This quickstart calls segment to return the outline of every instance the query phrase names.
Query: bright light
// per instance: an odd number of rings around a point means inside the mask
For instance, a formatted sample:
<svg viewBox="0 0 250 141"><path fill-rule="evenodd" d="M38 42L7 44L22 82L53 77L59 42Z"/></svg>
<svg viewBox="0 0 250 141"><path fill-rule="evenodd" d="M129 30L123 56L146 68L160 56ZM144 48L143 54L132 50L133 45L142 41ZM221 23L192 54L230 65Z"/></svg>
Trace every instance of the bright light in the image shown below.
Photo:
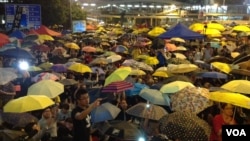
<svg viewBox="0 0 250 141"><path fill-rule="evenodd" d="M143 137L139 137L138 141L145 141L145 138Z"/></svg>
<svg viewBox="0 0 250 141"><path fill-rule="evenodd" d="M91 3L90 6L96 6L96 4L95 3Z"/></svg>
<svg viewBox="0 0 250 141"><path fill-rule="evenodd" d="M134 5L135 9L136 8L140 7L140 5Z"/></svg>
<svg viewBox="0 0 250 141"><path fill-rule="evenodd" d="M29 66L28 62L26 61L20 61L19 64L19 69L22 70L28 70Z"/></svg>
<svg viewBox="0 0 250 141"><path fill-rule="evenodd" d="M90 4L86 3L83 3L83 6L88 6Z"/></svg>

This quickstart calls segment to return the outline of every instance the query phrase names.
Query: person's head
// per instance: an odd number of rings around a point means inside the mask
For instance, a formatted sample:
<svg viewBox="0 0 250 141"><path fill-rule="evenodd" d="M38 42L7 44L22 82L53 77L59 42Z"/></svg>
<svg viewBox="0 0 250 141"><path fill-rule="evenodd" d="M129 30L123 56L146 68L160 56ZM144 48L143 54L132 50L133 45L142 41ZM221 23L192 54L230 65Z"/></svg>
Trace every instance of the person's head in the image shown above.
<svg viewBox="0 0 250 141"><path fill-rule="evenodd" d="M125 111L127 109L128 105L126 99L121 99L120 103L119 104L120 108L124 109Z"/></svg>
<svg viewBox="0 0 250 141"><path fill-rule="evenodd" d="M227 103L221 103L220 106L222 114L226 115L227 116L233 116L234 112L235 106L232 105Z"/></svg>
<svg viewBox="0 0 250 141"><path fill-rule="evenodd" d="M53 117L52 116L52 112L50 107L48 107L44 109L42 113L42 117L46 119Z"/></svg>
<svg viewBox="0 0 250 141"><path fill-rule="evenodd" d="M68 103L64 103L61 105L61 109L62 113L68 113L70 107Z"/></svg>
<svg viewBox="0 0 250 141"><path fill-rule="evenodd" d="M79 89L76 94L76 99L78 103L79 106L85 107L89 105L89 99L90 101L89 96L89 95L86 89Z"/></svg>

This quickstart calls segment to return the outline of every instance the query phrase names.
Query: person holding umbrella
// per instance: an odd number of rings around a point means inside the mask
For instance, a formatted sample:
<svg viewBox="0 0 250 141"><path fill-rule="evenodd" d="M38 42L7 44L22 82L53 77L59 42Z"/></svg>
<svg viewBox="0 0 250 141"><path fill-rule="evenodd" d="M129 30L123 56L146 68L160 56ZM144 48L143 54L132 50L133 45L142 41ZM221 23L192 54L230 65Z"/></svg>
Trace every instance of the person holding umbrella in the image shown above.
<svg viewBox="0 0 250 141"><path fill-rule="evenodd" d="M71 116L73 120L73 130L74 132L73 141L91 141L91 130L90 116L90 112L100 105L100 101L103 100L99 98L94 101L93 103L89 104L89 100L90 101L88 92L84 89L79 89L76 93L77 106L72 110Z"/></svg>
<svg viewBox="0 0 250 141"><path fill-rule="evenodd" d="M212 130L210 138L210 141L222 141L222 125L233 125L237 124L236 120L234 119L235 115L234 114L235 106L232 105L227 103L221 103L220 106L221 109L221 113L214 116L216 117L213 118L212 125Z"/></svg>

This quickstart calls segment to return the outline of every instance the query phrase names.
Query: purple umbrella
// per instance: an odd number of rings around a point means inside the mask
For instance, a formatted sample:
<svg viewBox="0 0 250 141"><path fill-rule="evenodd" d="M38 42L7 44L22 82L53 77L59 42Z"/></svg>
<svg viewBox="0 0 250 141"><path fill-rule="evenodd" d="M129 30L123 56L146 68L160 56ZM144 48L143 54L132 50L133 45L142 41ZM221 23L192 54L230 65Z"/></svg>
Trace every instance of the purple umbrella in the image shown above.
<svg viewBox="0 0 250 141"><path fill-rule="evenodd" d="M62 73L67 72L67 69L65 65L63 64L54 64L50 69L55 72Z"/></svg>

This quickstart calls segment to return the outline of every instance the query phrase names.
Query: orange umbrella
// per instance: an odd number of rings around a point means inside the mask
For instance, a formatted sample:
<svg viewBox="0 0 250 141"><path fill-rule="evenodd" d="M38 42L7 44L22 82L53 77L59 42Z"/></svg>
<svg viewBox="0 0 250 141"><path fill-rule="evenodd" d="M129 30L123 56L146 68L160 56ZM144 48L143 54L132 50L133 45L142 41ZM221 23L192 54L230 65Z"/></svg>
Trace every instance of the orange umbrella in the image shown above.
<svg viewBox="0 0 250 141"><path fill-rule="evenodd" d="M166 47L168 51L173 51L177 50L177 48L174 44L166 43L165 46Z"/></svg>
<svg viewBox="0 0 250 141"><path fill-rule="evenodd" d="M82 51L87 52L96 52L96 48L91 46L86 46L82 48Z"/></svg>

